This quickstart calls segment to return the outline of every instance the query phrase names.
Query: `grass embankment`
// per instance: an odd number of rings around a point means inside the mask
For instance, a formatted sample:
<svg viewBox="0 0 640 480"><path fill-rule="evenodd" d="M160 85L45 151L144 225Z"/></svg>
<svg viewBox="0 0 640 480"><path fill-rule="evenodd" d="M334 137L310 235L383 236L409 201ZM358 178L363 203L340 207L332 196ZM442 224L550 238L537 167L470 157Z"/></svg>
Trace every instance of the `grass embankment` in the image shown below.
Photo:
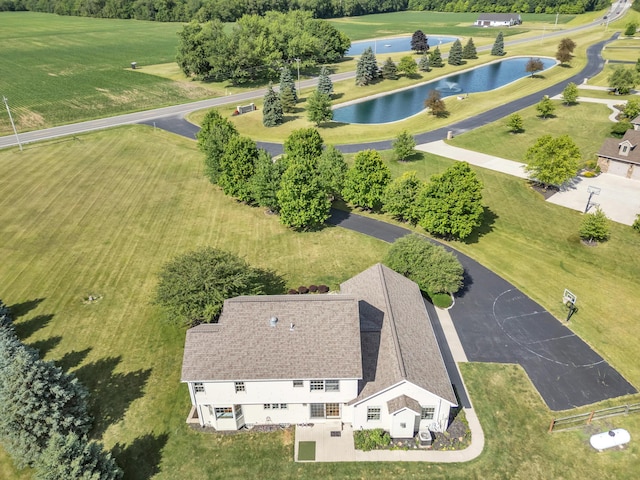
<svg viewBox="0 0 640 480"><path fill-rule="evenodd" d="M539 137L548 134L555 136L566 134L570 136L579 147L584 161L595 159L595 155L602 145L603 140L608 137L613 124L608 118L612 111L605 105L585 102L575 105L567 106L560 101L553 100L556 110L554 116L546 119L539 117L534 105L519 112L523 120L525 132L517 134L510 133L506 126L506 119L491 123L460 135L446 142L455 146L500 157L523 162L527 149L532 146Z"/></svg>
<svg viewBox="0 0 640 480"><path fill-rule="evenodd" d="M18 131L34 130L61 124L161 106L182 103L212 95L209 91L192 82L175 82L168 79L149 75L138 75L129 66L134 60L143 70L149 65L174 61L178 39L176 34L183 26L178 23L169 23L73 17L27 12L0 12L0 43L2 47L3 72L0 78L0 93L7 97ZM6 111L0 117L0 136L13 133Z"/></svg>
<svg viewBox="0 0 640 480"><path fill-rule="evenodd" d="M29 147L21 154L15 149L0 152L0 222L3 226L0 271L3 300L16 309L19 337L78 376L91 390L96 426L92 435L103 440L127 472L126 478L263 478L277 473L278 478L340 478L421 475L426 471L434 478L502 478L518 471L530 478L605 476L638 470L637 447L597 456L585 445L585 434L575 433L548 436L544 433L552 416L520 369L512 366L468 365L462 369L487 437L487 452L477 461L462 465L412 464L350 464L294 465L290 432L230 436L205 435L189 430L183 422L190 406L186 389L178 384L185 330L160 322L160 312L150 304L159 266L177 254L206 244L222 247L244 256L251 264L273 269L284 277L289 287L314 282L335 285L382 258L388 245L335 227L314 233L296 234L279 225L278 219L224 197L202 177L202 158L193 142L144 127L128 127ZM571 324L637 386L640 376L632 315L640 267L637 234L614 224L611 242L591 250L577 241L578 213L545 203L521 181L489 171L478 170L485 187L485 201L493 219L481 238L455 245L522 287L527 293L559 314L559 293L568 285L580 297L581 309ZM451 161L426 155L406 164L390 163L394 176L413 168L424 178L451 165ZM640 433L639 418L617 418L614 425L629 428L633 439ZM6 479L20 478L6 456L0 456L0 470ZM84 305L81 298L91 293L103 296L97 303Z"/></svg>

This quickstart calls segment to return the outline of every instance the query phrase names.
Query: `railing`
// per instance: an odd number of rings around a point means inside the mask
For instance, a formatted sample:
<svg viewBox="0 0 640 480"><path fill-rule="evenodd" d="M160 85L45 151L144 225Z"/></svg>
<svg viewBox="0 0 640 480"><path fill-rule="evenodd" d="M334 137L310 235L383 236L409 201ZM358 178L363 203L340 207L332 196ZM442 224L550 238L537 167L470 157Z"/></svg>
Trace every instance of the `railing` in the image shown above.
<svg viewBox="0 0 640 480"><path fill-rule="evenodd" d="M602 409L562 418L553 419L550 424L548 432L551 433L555 431L562 431L580 428L584 425L589 425L592 421L621 415L626 415L631 413L640 412L640 403L635 404L624 405Z"/></svg>

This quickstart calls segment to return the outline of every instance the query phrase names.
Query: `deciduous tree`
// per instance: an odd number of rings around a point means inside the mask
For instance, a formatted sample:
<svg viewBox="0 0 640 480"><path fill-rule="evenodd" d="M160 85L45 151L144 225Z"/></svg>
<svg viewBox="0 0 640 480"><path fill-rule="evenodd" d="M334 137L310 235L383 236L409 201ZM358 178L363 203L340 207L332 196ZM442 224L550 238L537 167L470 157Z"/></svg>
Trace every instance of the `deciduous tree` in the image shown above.
<svg viewBox="0 0 640 480"><path fill-rule="evenodd" d="M545 119L554 114L556 106L546 94L536 106L536 110L539 112L539 116Z"/></svg>
<svg viewBox="0 0 640 480"><path fill-rule="evenodd" d="M344 180L348 167L341 152L333 146L329 144L318 158L318 168L320 181L324 189L329 196L335 198L340 196L344 185Z"/></svg>
<svg viewBox="0 0 640 480"><path fill-rule="evenodd" d="M628 100L624 107L622 112L627 119L632 120L636 118L636 117L640 115L640 99L634 97Z"/></svg>
<svg viewBox="0 0 640 480"><path fill-rule="evenodd" d="M280 189L277 194L278 202L280 206L280 219L283 224L297 230L314 230L323 224L329 216L330 202L319 175L317 160L303 157L294 157L289 160L287 168L282 177Z"/></svg>
<svg viewBox="0 0 640 480"><path fill-rule="evenodd" d="M482 184L467 162L457 162L442 173L433 175L420 192L418 200L419 216L419 225L432 234L460 239L468 237L476 227L482 223L484 209L482 205Z"/></svg>
<svg viewBox="0 0 640 480"><path fill-rule="evenodd" d="M463 65L465 63L462 58L463 54L462 44L458 38L453 43L449 53L448 60L448 64L455 66Z"/></svg>
<svg viewBox="0 0 640 480"><path fill-rule="evenodd" d="M618 94L624 95L628 94L636 85L638 81L638 76L634 70L634 69L618 65L619 66L614 66L613 71L608 78L609 86L617 91Z"/></svg>
<svg viewBox="0 0 640 480"><path fill-rule="evenodd" d="M220 176L220 160L230 139L239 135L234 125L228 120L222 117L217 110L210 110L204 117L201 128L197 135L199 149L205 154L205 174L213 184L217 184Z"/></svg>
<svg viewBox="0 0 640 480"><path fill-rule="evenodd" d="M508 117L507 123L506 125L510 132L515 134L520 133L524 131L524 125L522 117L520 114L514 113Z"/></svg>
<svg viewBox="0 0 640 480"><path fill-rule="evenodd" d="M531 74L531 77L533 77L535 73L544 70L544 65L542 61L538 58L530 58L527 63L525 67L526 72Z"/></svg>
<svg viewBox="0 0 640 480"><path fill-rule="evenodd" d="M491 55L496 56L503 56L507 53L504 50L504 40L503 33L499 32L494 43L491 51Z"/></svg>
<svg viewBox="0 0 640 480"><path fill-rule="evenodd" d="M255 166L255 172L250 181L250 188L253 199L259 205L267 208L273 212L277 212L279 209L277 198L277 191L279 190L281 178L287 165L286 156L282 156L278 160L274 161L269 153L259 148Z"/></svg>
<svg viewBox="0 0 640 480"><path fill-rule="evenodd" d="M408 222L415 225L419 219L416 209L416 203L418 192L420 191L423 182L419 180L415 171L403 172L400 177L396 177L386 188L383 198L383 210L399 220Z"/></svg>
<svg viewBox="0 0 640 480"><path fill-rule="evenodd" d="M478 57L476 48L472 38L470 37L463 49L462 56L463 59L477 59Z"/></svg>
<svg viewBox="0 0 640 480"><path fill-rule="evenodd" d="M348 171L345 178L345 182L342 195L345 200L355 206L371 210L380 208L386 186L390 183L391 177L389 169L384 163L379 153L374 150L364 150L355 155L354 165Z"/></svg>
<svg viewBox="0 0 640 480"><path fill-rule="evenodd" d="M571 138L567 135L556 137L549 135L545 135L537 139L533 146L528 149L525 155L525 161L528 163L525 169L529 174L532 180L546 185L559 186L571 179L576 175L581 154L579 148Z"/></svg>
<svg viewBox="0 0 640 480"><path fill-rule="evenodd" d="M579 234L582 239L590 242L601 242L607 240L610 235L610 230L609 221L605 213L598 206L594 212L585 214L582 221Z"/></svg>
<svg viewBox="0 0 640 480"><path fill-rule="evenodd" d="M312 160L316 160L322 154L324 141L316 128L301 128L293 131L287 138L284 143L284 153L290 158L303 158Z"/></svg>
<svg viewBox="0 0 640 480"><path fill-rule="evenodd" d="M250 181L255 172L255 165L258 155L256 144L252 139L242 136L236 136L229 141L220 162L220 167L221 171L218 183L223 190L225 194L244 202L250 202L253 200L251 192Z"/></svg>
<svg viewBox="0 0 640 480"><path fill-rule="evenodd" d="M429 50L428 40L425 34L420 30L418 30L413 33L411 40L411 49L415 51L418 54L423 54Z"/></svg>
<svg viewBox="0 0 640 480"><path fill-rule="evenodd" d="M626 36L635 36L638 26L639 25L635 22L630 22L626 24L624 34Z"/></svg>
<svg viewBox="0 0 640 480"><path fill-rule="evenodd" d="M310 94L307 100L307 116L308 120L318 126L322 123L331 121L333 118L333 112L331 108L331 100L328 94L321 93L317 90L316 90Z"/></svg>
<svg viewBox="0 0 640 480"><path fill-rule="evenodd" d="M403 56L398 63L397 70L407 76L411 77L417 73L418 67L413 57L411 56Z"/></svg>
<svg viewBox="0 0 640 480"><path fill-rule="evenodd" d="M427 238L417 234L411 234L394 241L383 262L388 267L416 282L422 290L431 294L440 293L455 293L463 286L464 270L460 262L453 253L447 251L441 246L432 244Z"/></svg>
<svg viewBox="0 0 640 480"><path fill-rule="evenodd" d="M414 149L416 144L413 136L409 134L407 130L402 130L396 138L393 143L393 149L396 156L399 161L403 161L414 153Z"/></svg>
<svg viewBox="0 0 640 480"><path fill-rule="evenodd" d="M575 42L568 38L563 38L559 44L558 49L556 53L556 59L562 63L560 64L570 63L573 57L572 54L576 46Z"/></svg>
<svg viewBox="0 0 640 480"><path fill-rule="evenodd" d="M428 97L425 101L425 107L430 109L431 114L437 117L447 117L448 113L445 102L441 98L440 92L434 89L429 91Z"/></svg>
<svg viewBox="0 0 640 480"><path fill-rule="evenodd" d="M577 103L579 92L578 88L575 83L569 82L564 89L562 95L563 102L567 105L573 105Z"/></svg>
<svg viewBox="0 0 640 480"><path fill-rule="evenodd" d="M156 293L156 302L166 309L168 320L183 325L216 322L222 310L224 299L242 295L257 295L265 293L265 286L261 277L261 271L250 266L242 259L232 253L210 247L205 247L178 256L163 266L159 274L159 280Z"/></svg>

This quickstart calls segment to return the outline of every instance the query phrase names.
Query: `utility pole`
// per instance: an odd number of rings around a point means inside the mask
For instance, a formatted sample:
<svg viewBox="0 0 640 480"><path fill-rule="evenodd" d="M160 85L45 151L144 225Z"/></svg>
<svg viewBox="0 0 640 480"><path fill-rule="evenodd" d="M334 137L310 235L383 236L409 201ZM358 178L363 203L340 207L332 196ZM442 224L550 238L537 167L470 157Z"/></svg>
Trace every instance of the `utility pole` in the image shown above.
<svg viewBox="0 0 640 480"><path fill-rule="evenodd" d="M556 14L555 25L554 29L558 30L557 29L557 24L558 22L559 10Z"/></svg>
<svg viewBox="0 0 640 480"><path fill-rule="evenodd" d="M298 83L298 94L300 94L300 58L295 58L295 59L297 63L297 67Z"/></svg>
<svg viewBox="0 0 640 480"><path fill-rule="evenodd" d="M13 120L8 103L8 99L4 96L3 95L3 100L5 104L9 117L10 121L12 125L13 129L20 151L24 150L23 149Z"/></svg>

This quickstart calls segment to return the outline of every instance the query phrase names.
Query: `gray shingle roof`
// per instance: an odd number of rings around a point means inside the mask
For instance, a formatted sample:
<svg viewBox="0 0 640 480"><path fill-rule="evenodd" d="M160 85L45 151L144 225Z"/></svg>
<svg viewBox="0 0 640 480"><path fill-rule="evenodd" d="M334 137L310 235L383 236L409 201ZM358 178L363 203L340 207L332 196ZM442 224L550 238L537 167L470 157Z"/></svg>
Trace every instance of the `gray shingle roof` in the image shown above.
<svg viewBox="0 0 640 480"><path fill-rule="evenodd" d="M340 291L360 299L361 335L363 363L363 376L358 397L352 403L358 402L403 380L407 380L437 395L453 404L457 403L452 387L421 293L417 284L383 265L377 264L343 283Z"/></svg>
<svg viewBox="0 0 640 480"><path fill-rule="evenodd" d="M402 395L392 399L387 402L388 412L392 414L404 408L408 408L421 415L422 408L418 401L406 395Z"/></svg>
<svg viewBox="0 0 640 480"><path fill-rule="evenodd" d="M626 131L624 135L621 139L609 138L605 139L604 143L598 153L598 156L625 162L629 163L640 164L640 147L638 146L640 143L640 130L630 130L632 129ZM628 140L632 146L631 150L625 155L620 154L619 145Z"/></svg>
<svg viewBox="0 0 640 480"><path fill-rule="evenodd" d="M362 359L359 334L358 303L354 297L343 295L282 295L278 296L246 296L225 300L223 311L218 324L203 324L187 330L182 369L182 381L297 379L338 379L343 378L362 379ZM277 327L271 327L269 319L274 316L278 318ZM290 330L291 322L295 326Z"/></svg>

